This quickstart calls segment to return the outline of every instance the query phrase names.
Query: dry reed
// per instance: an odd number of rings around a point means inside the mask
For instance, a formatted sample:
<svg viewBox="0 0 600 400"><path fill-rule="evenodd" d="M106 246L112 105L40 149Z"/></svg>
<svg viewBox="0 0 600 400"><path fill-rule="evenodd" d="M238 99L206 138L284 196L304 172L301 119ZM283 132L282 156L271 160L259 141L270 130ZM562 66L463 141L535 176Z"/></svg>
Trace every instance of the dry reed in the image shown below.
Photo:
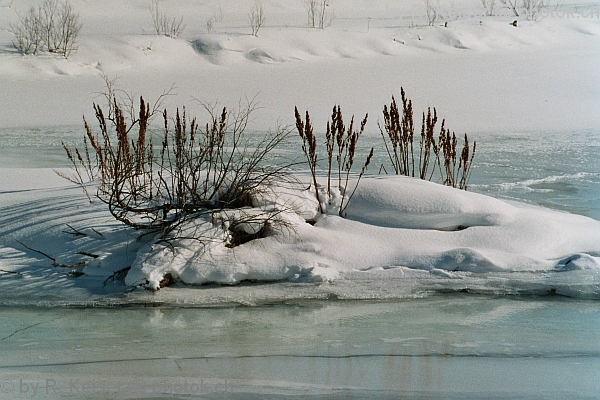
<svg viewBox="0 0 600 400"><path fill-rule="evenodd" d="M457 151L458 142L455 134L445 127L445 120L442 121L437 141L435 135L438 118L436 109L428 108L427 113L423 112L421 122L421 130L419 143L418 164L417 170L415 172L414 129L414 123L412 101L406 98L405 89L401 89L402 109L401 112L394 97L389 107L383 106L383 127L379 124L379 128L390 163L395 174L416 177L425 180L434 180L435 170L439 171L440 183L453 187L467 190L474 154L475 156L476 142L471 149L466 133L464 139L463 148L459 155Z"/></svg>
<svg viewBox="0 0 600 400"><path fill-rule="evenodd" d="M334 196L339 192L342 196L338 207L338 214L343 216L352 197L373 156L374 149L372 148L359 174L353 190L348 191L349 179L353 166L359 138L363 133L368 119L367 114L361 122L359 130L354 129L354 116L352 117L348 129L344 124L341 107L337 104L333 109L331 120L327 122L327 126L325 138L325 148L327 155L327 182L326 193L328 205L332 205ZM325 212L321 199L321 195L317 181L317 143L313 128L311 124L308 110L304 121L296 107L295 109L296 126L302 141L302 149L309 165L316 199L319 204L319 209L321 213ZM337 188L332 188L332 173L337 168ZM334 167L334 154L338 166Z"/></svg>

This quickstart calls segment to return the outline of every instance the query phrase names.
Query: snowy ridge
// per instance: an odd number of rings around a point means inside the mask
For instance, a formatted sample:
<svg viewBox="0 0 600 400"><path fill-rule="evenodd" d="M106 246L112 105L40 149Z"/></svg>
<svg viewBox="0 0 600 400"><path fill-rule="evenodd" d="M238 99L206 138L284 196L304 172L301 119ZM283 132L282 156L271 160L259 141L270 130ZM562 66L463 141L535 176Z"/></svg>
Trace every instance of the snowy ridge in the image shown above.
<svg viewBox="0 0 600 400"><path fill-rule="evenodd" d="M264 0L268 21L256 37L251 36L247 18L249 3L243 0L235 0L227 3L180 0L171 8L165 4L165 12L184 16L187 26L182 36L174 39L154 34L147 0L131 0L125 6L117 0L95 4L82 0L73 0L73 6L81 15L83 29L77 40L77 49L67 60L51 55L21 56L14 51L9 26L27 6L24 2L0 9L0 83L10 100L0 107L0 126L73 125L81 123L81 115L90 113L91 104L103 89L102 74L117 81L124 91L153 100L175 83L178 97L170 99L169 109L189 103L190 99L236 105L240 98L258 96L263 107L256 121L262 131L272 128L278 119L291 115L295 105L310 109L316 121L325 121L333 104L340 103L348 112L377 114L384 103L403 86L415 101L415 111L434 104L456 131L501 129L594 127L598 125L595 70L600 32L598 18L558 18L550 16L534 22L519 18L518 27L510 25L516 19L500 7L494 17L481 17L482 10L467 0L442 4L444 19L431 28L427 26L422 9L403 2L362 3L354 1L334 3L335 18L325 30L306 27L306 14L301 1L283 4L272 0ZM220 8L225 18L208 34L205 21Z"/></svg>

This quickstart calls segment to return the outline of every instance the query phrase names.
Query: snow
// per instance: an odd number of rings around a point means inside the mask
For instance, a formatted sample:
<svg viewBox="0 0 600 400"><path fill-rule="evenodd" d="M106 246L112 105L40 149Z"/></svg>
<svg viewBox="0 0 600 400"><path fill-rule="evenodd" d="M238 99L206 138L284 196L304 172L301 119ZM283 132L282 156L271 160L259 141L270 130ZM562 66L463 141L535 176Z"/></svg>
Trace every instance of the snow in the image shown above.
<svg viewBox="0 0 600 400"><path fill-rule="evenodd" d="M418 112L432 105L456 132L522 129L591 128L600 124L600 82L597 78L599 56L600 18L544 18L535 22L520 20L517 28L509 24L515 19L509 15L482 18L473 11L471 2L457 3L467 15L448 19L448 26L424 27L420 19L407 18L414 9L398 2L336 2L333 24L323 30L307 29L301 1L288 4L266 0L267 22L257 37L249 36L246 1L169 2L172 11L185 16L187 26L181 39L154 36L146 0L95 2L72 0L84 26L75 51L67 60L53 55L21 56L12 51L8 25L25 5L0 6L0 127L79 125L84 114L90 119L92 102L101 100L103 74L127 92L153 100L175 83L177 94L166 99L167 108L186 104L190 110L201 100L235 106L240 98L257 96L260 104L251 128L257 131L271 129L280 121L291 124L294 106L310 110L313 121L325 123L334 104L340 103L346 112L372 115L367 129L373 133L382 107L403 85ZM210 240L179 240L176 247L144 237L114 221L100 201L89 204L79 189L58 178L50 168L29 169L25 158L20 166L0 169L0 275L6 303L26 298L89 301L124 295L115 274L129 267L124 285L157 290L168 273L180 284L195 285L211 284L234 285L246 282L276 282L340 296L376 296L373 289L394 282L391 296L418 295L434 290L464 290L499 293L557 293L575 297L600 298L600 222L595 219L498 199L409 178L371 175L364 176L343 217L328 213L321 215L306 178L295 188L274 187L272 197L257 200L254 208L224 211L183 228ZM226 246L230 225L243 214L261 214L267 208L281 211L269 235L232 248ZM225 19L210 34L205 32L205 20L222 5ZM264 223L243 224L236 227L250 234L263 230ZM74 269L85 274L77 279L67 274ZM156 296L176 296L173 291L161 290ZM32 248L51 256L60 267L51 267L52 261ZM80 252L98 255L94 260ZM74 234L67 224L83 234Z"/></svg>
<svg viewBox="0 0 600 400"><path fill-rule="evenodd" d="M342 279L347 272L404 268L448 274L463 272L475 273L537 271L559 271L585 269L600 272L600 258L585 253L598 254L600 235L600 222L588 218L514 204L412 178L375 176L364 178L347 210L346 219L335 215L322 215L314 226L300 218L290 219L294 224L281 234L255 240L229 250L223 240L200 246L193 240L184 240L175 248L162 244L150 246L139 252L125 283L134 285L147 280L151 288L158 288L160 280L168 273L188 284L218 283L235 284L245 280L273 281L284 280L308 282ZM206 222L207 228L193 227L203 234L215 226ZM222 233L214 233L215 238L224 237Z"/></svg>
<svg viewBox="0 0 600 400"><path fill-rule="evenodd" d="M139 238L139 234L115 222L100 202L89 204L79 189L55 182L51 170L41 168L36 175L57 186L53 189L34 189L20 181L12 192L10 182L3 182L3 204L7 204L2 220L2 270L20 272L21 276L2 276L7 286L5 301L23 301L23 295L38 299L49 296L70 301L101 301L126 289L114 279L115 272L130 266L124 285L156 289L168 273L178 282L195 285L213 283L232 285L246 282L286 282L311 291L300 294L315 296L314 288L342 296L373 296L373 286L392 285L386 296L420 296L432 290L455 290L456 286L484 293L542 293L554 290L567 296L597 298L600 272L600 222L590 218L518 203L510 203L479 194L467 192L412 178L389 176L364 176L349 206L346 218L330 214L318 215L314 195L306 191L307 184L299 184L295 193L287 186L281 197L270 204L281 208L286 225L275 224L270 235L232 248L227 246L227 226L239 213L260 215L267 201L257 202L259 207L221 212L213 217L195 221L184 228L207 240L180 239L176 246ZM19 242L50 255L61 265L74 265L69 268L52 267L49 260L22 247ZM155 301L171 301L181 295L163 290ZM28 170L14 169L11 180L17 181ZM85 275L77 278L67 277L72 269L81 270ZM99 258L91 259L76 252L96 254ZM258 298L265 297L264 288L255 290ZM316 216L318 221L313 226L305 221ZM71 226L83 235L72 235ZM180 294L193 297L199 294L184 292ZM243 227L254 233L256 226ZM85 266L75 267L83 259Z"/></svg>
<svg viewBox="0 0 600 400"><path fill-rule="evenodd" d="M189 104L193 98L235 105L240 98L258 96L262 109L255 120L261 129L272 128L279 118L288 121L296 105L301 109L310 108L315 120L325 120L333 104L340 103L347 112L378 114L382 105L403 85L418 111L434 104L453 129L471 131L506 129L575 128L597 126L600 84L596 78L597 43L599 30L598 18L544 18L534 23L522 19L518 28L509 25L515 19L503 10L498 17L482 18L480 10L467 0L442 7L452 16L447 27L423 27L422 14L408 3L383 2L381 6L354 1L336 3L333 25L323 30L305 28L305 10L300 1L285 5L275 1L265 1L268 21L256 37L250 36L247 15L250 5L241 0L229 1L225 4L184 0L171 3L166 11L185 16L187 25L182 37L176 40L153 35L147 1L89 3L79 0L71 3L81 14L83 29L75 51L67 61L53 56L23 57L10 50L11 34L1 31L0 39L4 45L0 70L0 82L4 92L0 109L0 126L62 125L80 124L81 116L90 113L90 103L103 88L102 72L112 79L118 77L120 86L128 92L154 98L175 83L178 95L168 106ZM20 2L0 9L0 24L4 29L26 5ZM210 34L206 33L205 22L221 5L225 18ZM421 25L410 29L412 22Z"/></svg>

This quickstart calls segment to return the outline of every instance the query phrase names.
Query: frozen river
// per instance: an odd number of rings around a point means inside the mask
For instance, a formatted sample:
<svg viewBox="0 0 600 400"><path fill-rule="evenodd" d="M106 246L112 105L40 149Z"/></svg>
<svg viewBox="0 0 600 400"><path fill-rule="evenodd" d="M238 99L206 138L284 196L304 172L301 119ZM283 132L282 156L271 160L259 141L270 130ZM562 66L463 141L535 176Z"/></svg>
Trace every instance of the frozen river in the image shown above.
<svg viewBox="0 0 600 400"><path fill-rule="evenodd" d="M31 398L37 392L40 398L279 398L298 394L305 398L543 398L597 398L600 392L600 304L556 298L493 298L464 295L452 295L405 301L310 301L274 304L257 307L187 308L160 307L148 308L3 308L0 312L1 389L3 398Z"/></svg>
<svg viewBox="0 0 600 400"><path fill-rule="evenodd" d="M535 282L502 296L492 282L475 282L486 295L461 293L450 286L426 296L406 296L394 291L394 283L377 288L364 281L361 289L375 300L341 300L352 297L351 288L345 287L340 296L322 294L316 284L298 288L280 284L248 284L235 287L171 288L160 292L172 300L163 303L146 294L126 300L65 306L64 299L39 298L25 306L24 296L17 296L19 281L3 274L0 279L12 279L3 291L20 300L13 305L5 298L0 309L0 398L278 398L290 396L305 398L528 398L600 398L600 311L598 277L579 298L535 294ZM591 130L578 132L479 134L470 136L479 142L471 190L489 195L541 205L600 219L600 134ZM82 130L0 130L0 168L49 168L65 166L59 140L76 141ZM196 301L185 301L193 290ZM574 289L582 282L572 282ZM385 288L386 295L376 295Z"/></svg>

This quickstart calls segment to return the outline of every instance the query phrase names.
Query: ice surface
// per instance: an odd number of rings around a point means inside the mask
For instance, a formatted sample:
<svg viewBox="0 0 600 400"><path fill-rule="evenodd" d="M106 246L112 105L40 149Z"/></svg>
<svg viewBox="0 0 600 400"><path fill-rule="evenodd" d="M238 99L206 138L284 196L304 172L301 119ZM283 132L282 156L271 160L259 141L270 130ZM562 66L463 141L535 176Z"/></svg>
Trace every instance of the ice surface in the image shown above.
<svg viewBox="0 0 600 400"><path fill-rule="evenodd" d="M314 226L302 222L317 217L315 200L308 191L278 191L277 199L267 199L250 213L272 206L283 208L293 228L231 249L223 246L227 226L239 211L228 211L196 225L216 239L207 243L184 242L175 252L115 223L98 201L89 205L77 190L61 181L47 168L65 167L59 142L78 143L77 128L55 131L29 127L80 123L83 113L90 117L91 102L102 101L103 73L131 95L142 94L151 101L175 83L177 95L168 97L164 106L200 104L195 100L236 104L240 98L259 96L260 105L252 129L265 130L291 119L294 106L310 110L314 121L325 121L333 104L340 103L347 112L372 115L365 138L376 137L376 116L402 84L419 112L432 104L454 130L501 131L519 127L493 143L474 178L475 191L523 200L561 209L571 209L595 217L597 213L597 158L585 153L597 140L596 131L564 141L542 134L519 133L524 129L588 128L598 126L597 68L600 27L595 18L544 18L536 22L520 19L517 27L512 26L513 17L504 13L492 18L482 18L469 2L460 2L445 11L458 17L436 27L423 27L423 15L405 4L347 2L334 5L336 17L329 28L318 30L305 28L305 11L300 3L284 5L267 1L269 20L256 38L249 35L246 4L240 0L228 4L223 23L207 34L203 20L219 11L220 2L178 1L176 10L187 18L186 34L177 40L153 35L146 1L73 2L84 23L77 49L68 59L47 55L22 57L11 51L11 32L2 31L0 125L6 127L1 145L3 166L2 183L1 249L5 302L46 299L79 302L145 297L137 292L125 294L123 283L155 288L167 273L186 284L265 282L291 296L358 298L412 297L445 290L493 293L556 293L585 298L598 298L598 221L413 180L370 176L362 181L343 219L331 214L320 217ZM15 21L21 4L0 7L0 20L4 27ZM240 286L239 302L259 302L269 295L257 288L253 298ZM529 164L512 165L518 155L526 157L538 150ZM238 226L247 233L262 229L259 223ZM206 300L202 290L193 290L197 304ZM577 191L586 186L583 200ZM97 255L93 260L81 251Z"/></svg>
<svg viewBox="0 0 600 400"><path fill-rule="evenodd" d="M598 302L554 301L546 299L500 298L458 295L406 301L294 301L275 306L198 308L187 307L117 308L0 308L0 346L3 356L0 362L0 378L4 395L13 398L31 397L33 385L44 398L84 397L84 384L88 390L84 398L183 398L278 399L289 396L305 399L344 399L350 397L390 399L401 398L438 398L461 399L502 398L594 398L600 389L598 377L600 343L597 339L600 319ZM45 393L47 383L51 390Z"/></svg>

